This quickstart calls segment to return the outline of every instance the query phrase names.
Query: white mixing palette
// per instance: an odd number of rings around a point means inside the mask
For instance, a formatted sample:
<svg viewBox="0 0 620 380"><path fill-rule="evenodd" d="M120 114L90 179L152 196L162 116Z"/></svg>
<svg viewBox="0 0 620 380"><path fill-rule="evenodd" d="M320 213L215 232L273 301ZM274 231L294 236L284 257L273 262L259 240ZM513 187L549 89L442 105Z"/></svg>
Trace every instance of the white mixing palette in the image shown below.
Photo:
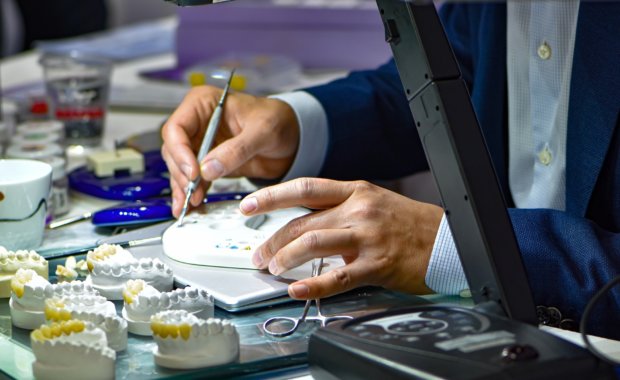
<svg viewBox="0 0 620 380"><path fill-rule="evenodd" d="M239 210L239 200L210 203L202 206L187 215L181 228L177 221L165 231L162 238L163 252L171 259L190 264L235 268L256 269L252 262L252 255L255 249L276 231L292 219L310 213L308 209L299 207L280 210L265 214L251 217L244 216Z"/></svg>

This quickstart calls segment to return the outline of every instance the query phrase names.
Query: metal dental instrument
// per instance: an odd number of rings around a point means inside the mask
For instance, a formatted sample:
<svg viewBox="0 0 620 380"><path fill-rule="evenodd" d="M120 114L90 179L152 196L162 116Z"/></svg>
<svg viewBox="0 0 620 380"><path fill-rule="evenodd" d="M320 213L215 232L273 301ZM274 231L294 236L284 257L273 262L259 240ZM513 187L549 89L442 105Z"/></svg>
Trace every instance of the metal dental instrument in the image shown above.
<svg viewBox="0 0 620 380"><path fill-rule="evenodd" d="M300 317L295 318L280 316L267 319L263 324L263 330L269 335L276 337L285 337L294 333L303 322L318 322L322 328L333 322L340 320L346 320L353 319L353 317L344 315L328 316L324 316L321 311L320 299L314 299L316 306L317 312L316 316L308 316L309 309L313 300L307 300L302 313ZM320 275L323 265L323 258L319 259L317 266L315 259L312 264L312 278ZM278 325L284 328L283 330L277 329ZM289 329L285 327L290 326Z"/></svg>
<svg viewBox="0 0 620 380"><path fill-rule="evenodd" d="M197 158L199 165L211 148L218 128L219 126L225 100L229 91L231 82L234 74L235 69L232 69L226 85L218 103L209 121L208 126L203 139L201 145ZM184 219L187 212L191 195L198 185L200 181L200 173L194 180L190 182L186 190L186 195L182 210L179 219L178 228L183 226Z"/></svg>

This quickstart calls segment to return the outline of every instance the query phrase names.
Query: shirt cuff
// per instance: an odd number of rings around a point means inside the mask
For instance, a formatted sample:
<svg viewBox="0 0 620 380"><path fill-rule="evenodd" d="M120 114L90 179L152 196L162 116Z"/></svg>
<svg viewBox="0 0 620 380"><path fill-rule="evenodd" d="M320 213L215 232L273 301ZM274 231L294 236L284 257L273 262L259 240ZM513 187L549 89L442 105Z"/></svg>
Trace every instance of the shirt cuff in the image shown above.
<svg viewBox="0 0 620 380"><path fill-rule="evenodd" d="M299 146L294 161L286 175L282 178L282 182L295 178L302 177L315 177L319 174L324 162L327 150L328 140L328 125L327 116L323 107L319 101L307 92L299 91L269 96L272 98L283 101L290 105L296 114L300 130L300 137Z"/></svg>
<svg viewBox="0 0 620 380"><path fill-rule="evenodd" d="M433 248L425 279L426 285L431 289L437 293L451 295L459 294L468 289L468 285L447 219L445 215L442 218Z"/></svg>

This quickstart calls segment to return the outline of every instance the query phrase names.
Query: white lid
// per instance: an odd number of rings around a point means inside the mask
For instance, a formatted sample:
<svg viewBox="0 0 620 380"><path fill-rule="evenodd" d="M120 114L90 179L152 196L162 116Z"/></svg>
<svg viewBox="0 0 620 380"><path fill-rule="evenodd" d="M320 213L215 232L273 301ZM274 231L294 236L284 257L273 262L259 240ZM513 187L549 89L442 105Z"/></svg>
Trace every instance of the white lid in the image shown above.
<svg viewBox="0 0 620 380"><path fill-rule="evenodd" d="M38 144L57 143L62 141L62 135L58 132L51 132L43 130L38 131L30 130L23 130L11 138L11 143L16 145L33 144Z"/></svg>
<svg viewBox="0 0 620 380"><path fill-rule="evenodd" d="M64 124L57 120L42 120L40 121L30 121L19 124L17 128L18 133L37 132L44 131L49 132L64 133Z"/></svg>
<svg viewBox="0 0 620 380"><path fill-rule="evenodd" d="M6 152L6 156L10 158L35 159L39 160L46 157L56 156L60 156L63 154L63 150L61 146L53 143L42 144L38 144L14 144L9 146Z"/></svg>

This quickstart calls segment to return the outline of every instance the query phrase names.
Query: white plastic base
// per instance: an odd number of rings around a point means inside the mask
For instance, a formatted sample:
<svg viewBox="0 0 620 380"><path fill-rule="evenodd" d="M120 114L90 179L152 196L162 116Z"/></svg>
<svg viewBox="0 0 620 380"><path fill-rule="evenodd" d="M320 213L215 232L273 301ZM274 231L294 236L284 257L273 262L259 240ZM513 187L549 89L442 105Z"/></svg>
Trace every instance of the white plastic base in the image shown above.
<svg viewBox="0 0 620 380"><path fill-rule="evenodd" d="M252 262L253 251L276 231L294 218L307 214L310 210L299 207L275 211L262 216L247 217L240 213L239 208L240 201L226 201L203 205L200 209L188 214L182 227L176 222L165 231L162 238L163 251L170 258L184 263L209 266L249 269L257 269Z"/></svg>
<svg viewBox="0 0 620 380"><path fill-rule="evenodd" d="M111 301L116 300L122 300L123 298L122 294L123 288L125 284L121 283L117 285L110 285L106 286L93 283L91 276L92 275L88 275L84 281L84 283L89 284L100 293L100 295Z"/></svg>
<svg viewBox="0 0 620 380"><path fill-rule="evenodd" d="M12 324L19 328L31 330L38 328L46 322L44 311L33 311L27 310L17 303L11 298L9 302L10 311Z"/></svg>
<svg viewBox="0 0 620 380"><path fill-rule="evenodd" d="M56 380L60 379L65 380L81 380L85 379L94 380L98 380L115 379L115 361L111 359L98 361L96 364L92 363L82 363L82 365L73 367L59 366L52 366L41 363L37 361L33 362L32 367L34 377L38 380Z"/></svg>
<svg viewBox="0 0 620 380"><path fill-rule="evenodd" d="M146 322L140 321L135 321L129 318L127 315L125 308L123 308L121 312L123 318L127 321L128 327L128 332L138 335L145 336L152 336L152 331L150 325L150 321Z"/></svg>
<svg viewBox="0 0 620 380"><path fill-rule="evenodd" d="M173 369L185 369L187 370L219 365L233 362L238 360L239 354L238 350L232 355L223 352L216 356L187 356L189 355L180 356L164 355L159 352L159 350L156 346L153 351L154 359L156 364L162 367Z"/></svg>

